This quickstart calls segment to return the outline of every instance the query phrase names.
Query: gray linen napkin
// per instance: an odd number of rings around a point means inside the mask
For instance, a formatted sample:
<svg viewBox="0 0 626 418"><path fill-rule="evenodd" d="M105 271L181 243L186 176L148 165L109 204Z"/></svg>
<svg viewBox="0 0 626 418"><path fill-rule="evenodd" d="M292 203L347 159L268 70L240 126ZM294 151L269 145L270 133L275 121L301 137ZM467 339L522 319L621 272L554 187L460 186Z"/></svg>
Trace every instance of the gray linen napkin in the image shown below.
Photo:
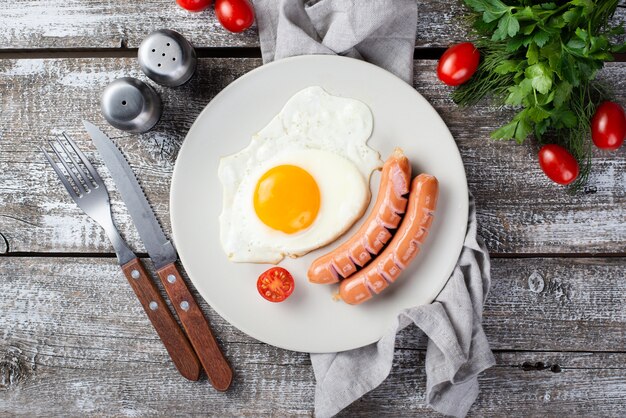
<svg viewBox="0 0 626 418"><path fill-rule="evenodd" d="M494 365L495 361L482 327L482 309L490 286L490 259L485 245L477 235L474 198L470 194L469 217L465 241L458 261L448 282L432 304L413 307L402 311L377 343L354 350L327 354L310 354L317 382L315 397L315 409L317 418L330 417L382 383L391 371L396 335L398 331L413 323L429 337L425 365L427 378L426 403L438 412L459 417L465 416L478 395L478 373Z"/></svg>
<svg viewBox="0 0 626 418"><path fill-rule="evenodd" d="M262 55L264 63L296 55L317 54L337 54L365 60L386 69L410 84L413 76L413 56L417 23L417 2L413 0L254 0L257 23L259 30Z"/></svg>
<svg viewBox="0 0 626 418"><path fill-rule="evenodd" d="M317 383L315 395L315 413L318 418L330 417L381 384L389 374L392 365L396 335L398 331L413 323L429 337L425 365L427 376L426 402L434 409L446 415L462 416L466 414L478 395L477 374L494 365L495 361L482 327L482 310L490 285L490 262L488 252L483 242L477 235L474 199L470 194L469 218L465 241L459 260L447 284L432 304L414 307L402 311L378 342L362 348L338 353L310 355ZM367 60L388 70L411 84L413 74L413 53L417 20L417 4L415 0L329 0L313 1L291 0L254 0L264 62L295 55L310 54L339 54Z"/></svg>

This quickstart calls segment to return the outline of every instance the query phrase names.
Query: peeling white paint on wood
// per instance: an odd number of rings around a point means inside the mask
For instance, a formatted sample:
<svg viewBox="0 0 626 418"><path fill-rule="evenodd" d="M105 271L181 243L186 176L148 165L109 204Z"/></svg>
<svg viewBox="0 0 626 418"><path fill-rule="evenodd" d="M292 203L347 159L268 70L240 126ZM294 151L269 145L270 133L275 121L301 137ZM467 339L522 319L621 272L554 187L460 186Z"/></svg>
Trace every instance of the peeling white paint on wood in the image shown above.
<svg viewBox="0 0 626 418"><path fill-rule="evenodd" d="M101 416L312 416L315 383L308 355L286 351L262 344L233 328L201 301L236 373L232 390L221 395L204 382L192 383L180 378L113 258L0 257L0 416L96 415ZM166 231L169 227L169 184L176 155L188 128L206 103L234 79L261 64L259 59L201 59L197 76L187 85L174 90L155 86L165 104L165 114L155 130L139 136L124 134L105 125L99 114L99 95L106 84L119 76L134 76L148 82L133 58L0 60L0 252L111 252L110 245L102 230L75 206L35 148L63 128L69 131L103 175L111 194L114 219L135 251L144 251L130 218L80 125L83 117L98 123L123 147ZM626 408L626 312L622 305L626 299L625 258L493 259L493 286L485 308L485 328L499 363L480 377L481 393L469 416L554 416L620 416ZM597 152L587 193L572 197L550 182L537 170L534 146L489 141L488 133L512 115L511 109L480 105L461 111L451 101L448 89L437 82L433 61L416 61L415 85L445 119L460 147L471 189L477 200L480 229L493 253L624 252L626 237L626 149L609 154ZM12 8L0 7L0 49L35 48L136 48L148 32L165 27L180 31L198 47L259 47L256 29L237 35L224 31L211 11L192 15L175 6L174 0L148 0L140 2L103 2L99 0L24 0ZM398 335L393 371L383 384L338 416L439 416L424 406L424 337L410 326ZM460 3L421 1L416 47L444 47L468 37L459 17L464 13ZM626 63L608 65L600 76L614 87L619 102L626 103ZM624 1L614 21L623 23L626 13Z"/></svg>
<svg viewBox="0 0 626 418"><path fill-rule="evenodd" d="M626 314L621 303L626 297L626 283L623 279L623 273L626 269L626 258L594 259L494 259L492 273L493 280L492 289L485 308L484 325L493 348L501 350L514 349L548 351L626 351ZM71 335L80 335L82 340L78 346L104 346L114 336L134 336L140 340L156 344L154 350L159 351L157 338L114 258L48 258L0 257L0 321L3 325L4 338L20 335L31 335L36 331L49 338L64 339ZM218 336L228 343L238 342L256 343L252 339L236 331L202 301L201 305L209 315ZM424 341L417 333L408 333L397 340L397 347L418 349L425 348ZM539 275L545 286L541 291L533 291L529 285L529 277ZM149 360L139 352L130 355ZM135 344L131 341L122 344Z"/></svg>
<svg viewBox="0 0 626 418"><path fill-rule="evenodd" d="M44 3L37 0L20 0L19 7L5 8L0 14L0 48L117 48L123 45L136 48L144 37L153 30L164 28L177 30L190 39L196 47L259 47L258 35L255 27L240 34L232 34L223 29L215 17L213 8L199 13L190 13L183 10L171 0L146 0L139 2L123 2L71 0L49 0ZM467 40L467 29L463 20L465 9L461 2L418 1L418 14L416 47L446 47L453 43ZM626 20L626 2L621 2L614 21L617 26Z"/></svg>
<svg viewBox="0 0 626 418"><path fill-rule="evenodd" d="M0 60L0 181L0 213L14 218L0 217L0 232L8 238L11 251L110 252L110 245L101 229L77 209L35 148L65 128L93 160L110 189L115 221L133 248L141 252L143 248L109 177L82 128L81 120L86 119L97 123L118 142L125 152L162 224L169 231L169 188L175 157L187 131L203 107L222 89L236 78L261 64L260 59L200 59L197 75L186 85L174 90L156 86L165 104L165 112L154 130L142 135L127 134L109 127L99 113L99 96L108 82L123 75L138 77L152 84L141 73L134 58L82 58L50 60ZM596 153L588 192L572 197L547 179L540 170L536 161L536 147L529 142L523 145L489 140L489 133L512 115L510 109L498 110L484 104L461 110L450 100L448 88L441 85L436 78L434 61L416 61L415 87L432 103L451 129L463 157L470 189L476 197L480 232L493 253L508 253L623 252L626 236L626 148L610 153ZM609 64L600 74L603 79L612 82L618 101L626 103L626 63Z"/></svg>
<svg viewBox="0 0 626 418"><path fill-rule="evenodd" d="M12 60L10 61L4 61L6 67L2 66L2 72L3 76L10 77L25 77L32 76L38 74L43 73L46 67L45 65L45 61L41 60Z"/></svg>
<svg viewBox="0 0 626 418"><path fill-rule="evenodd" d="M205 380L194 383L180 378L113 258L48 258L4 257L0 259L0 365L0 415L18 411L27 415L90 414L112 416L152 415L277 416L312 415L315 382L308 354L287 351L262 344L233 328L201 301L217 336L236 372L232 389L223 394L214 391ZM497 365L481 376L481 393L469 416L518 415L522 404L525 416L578 415L617 416L626 406L626 353L626 316L620 302L626 298L626 284L623 280L626 259L493 259L493 287L483 314L486 332L496 353ZM347 409L341 416L436 415L424 406L425 374L425 339L411 326L398 335L394 364L390 377L379 387ZM538 271L547 284L541 292L533 292L528 286L528 277Z"/></svg>
<svg viewBox="0 0 626 418"><path fill-rule="evenodd" d="M113 71L105 73L100 72L88 71L86 72L79 69L79 70L71 72L60 77L57 82L59 85L74 88L89 89L94 87L92 86L97 86L106 85L116 79L119 78L128 76L123 68L118 71Z"/></svg>
<svg viewBox="0 0 626 418"><path fill-rule="evenodd" d="M190 39L196 47L259 47L258 35L255 27L241 34L232 34L223 29L215 17L213 8L199 13L190 13L183 10L171 0L150 0L138 2L111 2L75 0L50 0L44 3L36 0L20 0L20 6L3 10L0 14L0 45L5 48L117 48L123 45L136 48L144 37L153 30L164 28L177 30ZM416 45L421 46L444 46L454 41L463 39L465 31L460 19L464 8L458 3L427 2L419 3L418 35Z"/></svg>

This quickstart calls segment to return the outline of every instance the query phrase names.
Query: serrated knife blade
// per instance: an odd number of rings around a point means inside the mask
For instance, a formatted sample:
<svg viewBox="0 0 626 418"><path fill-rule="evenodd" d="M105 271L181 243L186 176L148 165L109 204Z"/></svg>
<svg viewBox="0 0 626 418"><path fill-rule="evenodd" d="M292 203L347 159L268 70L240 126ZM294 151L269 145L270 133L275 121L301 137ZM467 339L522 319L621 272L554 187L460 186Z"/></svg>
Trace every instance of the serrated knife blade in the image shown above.
<svg viewBox="0 0 626 418"><path fill-rule="evenodd" d="M157 270L176 261L177 255L173 246L164 233L131 168L126 159L117 146L111 139L90 122L82 121L85 127L110 172L113 179L138 231L144 245Z"/></svg>

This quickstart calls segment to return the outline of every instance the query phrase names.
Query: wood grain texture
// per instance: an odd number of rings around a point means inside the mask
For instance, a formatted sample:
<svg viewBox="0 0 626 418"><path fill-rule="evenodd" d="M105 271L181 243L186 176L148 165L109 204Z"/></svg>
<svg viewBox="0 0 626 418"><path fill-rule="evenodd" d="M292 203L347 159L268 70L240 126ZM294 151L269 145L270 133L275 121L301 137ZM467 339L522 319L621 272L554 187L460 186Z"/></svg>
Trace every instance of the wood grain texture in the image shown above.
<svg viewBox="0 0 626 418"><path fill-rule="evenodd" d="M232 371L219 346L214 336L209 323L204 315L201 306L200 308L176 265L172 263L161 268L156 271L171 303L174 307L185 332L213 387L221 391L227 390L232 382Z"/></svg>
<svg viewBox="0 0 626 418"><path fill-rule="evenodd" d="M604 358L605 354L575 353L559 353L495 352L497 365L483 373L479 378L480 390L479 396L469 413L468 417L501 417L505 416L542 417L566 416L571 417L602 416L621 416L626 403L624 376L626 372L622 364L608 362L600 367L575 365L582 361L589 365ZM385 417L442 416L424 407L424 392L425 378L423 371L425 352L408 350L396 350L393 368L389 378L380 386L344 410L338 417ZM618 362L625 357L621 354L613 357Z"/></svg>
<svg viewBox="0 0 626 418"><path fill-rule="evenodd" d="M116 140L124 151L165 229L169 231L169 184L177 151L194 119L206 104L223 88L238 77L261 64L260 59L200 59L197 75L185 86L175 89L156 87L163 99L165 110L161 121L153 131L140 135L125 134L108 126L99 114L99 97L105 85L117 77L132 76L145 80L134 58L0 60L0 232L5 239L0 240L0 250L7 252L75 252L110 253L110 245L102 230L82 213L67 196L53 173L46 165L37 147L62 129L67 130L95 163L111 192L114 218L122 234L136 251L144 250L108 175L106 168L102 167L91 143L83 130L81 120L86 119L99 125ZM415 86L434 106L448 125L456 140L463 158L470 189L476 197L480 232L492 252L506 254L535 253L624 253L626 237L626 147L611 153L597 152L593 162L595 168L585 193L572 197L547 179L540 170L536 161L537 147L530 143L520 145L510 142L496 142L489 139L489 132L512 116L512 109L497 109L484 104L461 110L449 98L450 89L440 84L435 75L435 61L415 61ZM607 64L600 77L614 88L618 102L626 103L626 63Z"/></svg>
<svg viewBox="0 0 626 418"><path fill-rule="evenodd" d="M113 259L102 258L0 257L0 378L0 416L20 413L26 416L57 415L139 416L144 415L173 416L312 416L315 381L308 355L280 349L258 342L233 328L201 301L236 375L230 391L217 393L205 380L191 384L179 375ZM626 407L626 353L626 331L626 316L620 302L626 298L626 285L623 280L626 259L494 259L493 286L484 314L486 330L496 352L497 366L480 376L481 392L470 416L518 415L522 409L525 416L550 416L564 413L568 416L618 416ZM424 338L411 326L399 334L392 374L382 385L348 408L341 416L436 416L424 404ZM542 292L529 291L527 274L538 272L545 281Z"/></svg>
<svg viewBox="0 0 626 418"><path fill-rule="evenodd" d="M174 0L145 0L138 2L90 0L50 0L43 2L36 0L20 0L20 7L4 8L0 11L0 49L85 48L116 48L127 47L136 48L147 34L156 29L167 28L181 32L197 47L259 47L256 27L241 34L232 34L223 29L215 17L213 8L200 13L189 13L176 6ZM462 18L465 9L460 1L429 1L423 0L418 2L419 11L416 42L416 47L447 47L450 43L467 40L467 29ZM622 2L614 18L616 24L626 21L626 2Z"/></svg>
<svg viewBox="0 0 626 418"><path fill-rule="evenodd" d="M593 169L584 192L572 197L560 186L548 180L539 167L537 160L538 144L528 141L521 146L512 141L496 141L489 139L490 132L508 122L516 112L511 107L497 108L484 103L465 109L459 109L450 98L451 88L443 87L436 79L434 62L416 61L414 84L419 92L436 108L455 138L463 159L470 190L476 198L479 231L492 253L624 253L626 236L626 147L612 153L594 150ZM599 79L613 89L617 102L626 105L626 63L608 64L599 75Z"/></svg>
<svg viewBox="0 0 626 418"><path fill-rule="evenodd" d="M143 308L153 327L170 356L174 365L184 377L192 381L196 381L200 378L201 364L187 337L179 325L156 285L152 275L148 273L140 259L136 258L121 266L124 274Z"/></svg>
<svg viewBox="0 0 626 418"><path fill-rule="evenodd" d="M501 350L584 351L626 351L626 313L622 305L626 297L626 284L622 278L626 267L626 258L593 259L523 259L493 259L491 292L485 307L484 326L493 348ZM22 335L58 336L61 340L79 330L81 336L101 336L100 345L136 344L132 338L121 342L124 337L135 336L138 340L159 340L113 258L0 257L0 316L5 338ZM212 325L216 337L226 351L231 343L256 341L236 331L225 321L213 312L194 289L193 294ZM423 339L407 334L396 341L397 348L424 349ZM160 348L151 348L152 352L166 352ZM303 289L313 285L305 282Z"/></svg>
<svg viewBox="0 0 626 418"><path fill-rule="evenodd" d="M136 48L147 34L156 29L166 28L178 31L188 38L196 47L259 47L257 27L240 34L232 34L223 29L217 20L212 8L200 13L189 13L176 6L174 0L150 0L138 2L114 2L74 0L66 1L54 0L43 3L36 0L23 0L20 6L0 12L0 27L6 28L0 34L0 49L26 48L30 49L53 48L114 48L127 47ZM445 46L452 41L463 39L466 30L458 18L464 13L460 3L427 1L420 3L416 46Z"/></svg>
<svg viewBox="0 0 626 418"><path fill-rule="evenodd" d="M0 5L0 56L10 57L19 48L37 51L64 48L49 55L68 58L41 60L0 60L0 416L313 416L315 381L308 354L282 350L256 341L225 322L192 290L234 370L234 384L225 394L214 390L205 379L190 383L179 374L113 258L88 257L112 252L105 234L72 203L35 148L65 128L95 162L110 190L115 221L135 251L144 250L111 180L79 123L84 117L103 127L123 148L163 226L169 231L169 184L176 155L187 130L206 103L233 80L261 64L260 59L200 59L198 75L189 84L178 89L157 88L165 103L165 114L155 130L140 136L124 134L107 126L100 116L98 100L104 86L115 78L128 75L144 79L134 58L103 58L107 55L129 56L150 31L161 28L178 29L198 47L227 49L202 52L232 57L259 53L256 28L236 36L221 29L212 11L192 15L175 6L174 0L116 1L90 0L26 0ZM435 61L416 61L414 84L442 115L457 141L477 204L480 231L493 253L516 256L527 254L619 253L622 258L494 258L492 291L485 307L484 324L498 364L480 376L481 392L469 415L479 417L524 416L622 416L626 408L626 281L626 148L610 154L597 153L594 159L595 170L585 193L571 198L543 177L537 166L535 145L491 142L487 134L513 114L511 109L496 109L485 104L461 111L450 101L449 90L435 79ZM341 417L439 416L425 406L425 337L411 326L398 335L393 371L382 385L343 411ZM416 47L442 47L467 38L460 1L446 2L421 0ZM618 101L626 105L626 63L608 65L600 77L616 91ZM30 253L81 253L79 257L24 257ZM614 23L626 22L626 1L622 1ZM102 58L75 58L91 54Z"/></svg>

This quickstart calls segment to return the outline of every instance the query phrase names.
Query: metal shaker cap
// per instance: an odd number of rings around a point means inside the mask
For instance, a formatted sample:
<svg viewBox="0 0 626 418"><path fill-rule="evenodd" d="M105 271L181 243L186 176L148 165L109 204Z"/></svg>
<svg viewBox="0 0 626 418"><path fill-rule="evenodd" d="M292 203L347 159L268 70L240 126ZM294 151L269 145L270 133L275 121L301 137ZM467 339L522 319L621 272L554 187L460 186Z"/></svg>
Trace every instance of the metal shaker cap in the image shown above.
<svg viewBox="0 0 626 418"><path fill-rule="evenodd" d="M188 81L194 73L196 68L196 56L195 51L190 43L180 34L174 31L166 29L162 29L151 33L141 43L138 50L138 61L142 70L146 75L157 83L167 86L174 87L181 85Z"/></svg>
<svg viewBox="0 0 626 418"><path fill-rule="evenodd" d="M157 93L149 86L143 82L135 78L129 77L125 77L114 80L106 87L101 98L101 111L106 120L113 126L121 130L139 133L148 131L157 123L161 115L162 109L161 101Z"/></svg>

